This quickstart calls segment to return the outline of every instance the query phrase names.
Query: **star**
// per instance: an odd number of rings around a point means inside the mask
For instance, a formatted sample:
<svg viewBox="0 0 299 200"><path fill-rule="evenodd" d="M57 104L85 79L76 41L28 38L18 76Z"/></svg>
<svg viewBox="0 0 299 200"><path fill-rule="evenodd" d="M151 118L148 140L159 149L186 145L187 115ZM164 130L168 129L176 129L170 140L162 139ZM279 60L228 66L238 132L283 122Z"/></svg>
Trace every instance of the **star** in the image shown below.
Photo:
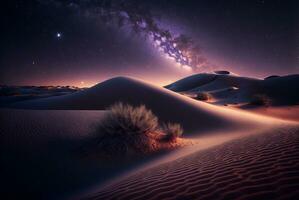
<svg viewBox="0 0 299 200"><path fill-rule="evenodd" d="M62 33L58 32L57 31L56 36L58 39L62 37Z"/></svg>

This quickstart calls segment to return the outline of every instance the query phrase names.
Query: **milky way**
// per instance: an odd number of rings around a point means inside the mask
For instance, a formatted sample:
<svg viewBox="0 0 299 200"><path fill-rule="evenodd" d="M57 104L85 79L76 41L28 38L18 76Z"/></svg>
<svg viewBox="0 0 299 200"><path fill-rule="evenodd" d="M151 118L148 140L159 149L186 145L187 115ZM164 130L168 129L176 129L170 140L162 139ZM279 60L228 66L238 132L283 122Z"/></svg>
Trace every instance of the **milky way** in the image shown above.
<svg viewBox="0 0 299 200"><path fill-rule="evenodd" d="M110 1L109 4L105 4L103 0L102 4L96 9L100 8L99 12L100 16L106 20L111 19L116 17L118 21L118 25L121 26L128 22L131 27L135 32L140 33L146 33L149 38L153 41L155 46L163 52L169 57L173 59L178 63L183 66L188 66L197 71L201 69L204 65L208 63L206 58L202 54L200 47L190 38L183 34L176 36L169 30L159 27L155 19L150 12L145 6L141 6L139 1L133 0L129 1L122 1L120 4L119 1Z"/></svg>
<svg viewBox="0 0 299 200"><path fill-rule="evenodd" d="M65 6L78 12L85 13L85 16L98 16L100 20L108 24L114 23L119 27L128 26L137 33L146 34L146 36L152 40L155 46L169 58L170 58L182 66L186 66L195 71L204 71L204 67L208 66L209 64L208 60L203 56L201 48L189 37L183 34L177 35L167 29L160 27L157 23L157 21L148 8L144 4L140 4L140 1L135 0L123 1L116 0L108 1L103 0L101 1L91 1L93 0L85 1L79 0L66 3L62 1L46 0L41 0L42 3L54 3L58 6Z"/></svg>

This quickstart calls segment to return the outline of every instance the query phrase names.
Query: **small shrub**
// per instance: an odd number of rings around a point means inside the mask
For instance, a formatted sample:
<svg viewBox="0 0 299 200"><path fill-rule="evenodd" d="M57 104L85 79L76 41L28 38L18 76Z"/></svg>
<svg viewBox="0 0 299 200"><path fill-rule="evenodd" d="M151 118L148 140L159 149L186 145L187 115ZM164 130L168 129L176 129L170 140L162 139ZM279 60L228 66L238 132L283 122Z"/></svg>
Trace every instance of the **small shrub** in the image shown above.
<svg viewBox="0 0 299 200"><path fill-rule="evenodd" d="M254 94L250 102L249 103L250 105L259 106L270 106L272 102L271 101L269 97L265 95L261 94L256 94L255 96Z"/></svg>
<svg viewBox="0 0 299 200"><path fill-rule="evenodd" d="M106 116L98 127L97 132L99 136L98 144L100 148L108 153L119 154L124 154L136 151L147 152L154 148L154 141L157 136L158 124L158 118L149 110L143 105L136 107L120 103L118 103L110 107L111 112Z"/></svg>
<svg viewBox="0 0 299 200"><path fill-rule="evenodd" d="M174 123L168 123L163 125L163 130L164 136L162 138L163 141L174 142L179 136L180 138L183 132L183 130L180 124Z"/></svg>
<svg viewBox="0 0 299 200"><path fill-rule="evenodd" d="M110 107L111 113L110 111L97 127L95 136L96 148L98 152L105 156L119 156L137 154L141 154L153 152L166 146L168 142L173 142L182 135L183 130L179 124L172 124L170 123L166 124L162 127L159 126L158 119L152 112L143 105L135 107L127 104L117 103Z"/></svg>
<svg viewBox="0 0 299 200"><path fill-rule="evenodd" d="M197 94L195 98L196 99L202 101L207 101L211 99L211 95L209 93L205 92L201 92L197 93Z"/></svg>

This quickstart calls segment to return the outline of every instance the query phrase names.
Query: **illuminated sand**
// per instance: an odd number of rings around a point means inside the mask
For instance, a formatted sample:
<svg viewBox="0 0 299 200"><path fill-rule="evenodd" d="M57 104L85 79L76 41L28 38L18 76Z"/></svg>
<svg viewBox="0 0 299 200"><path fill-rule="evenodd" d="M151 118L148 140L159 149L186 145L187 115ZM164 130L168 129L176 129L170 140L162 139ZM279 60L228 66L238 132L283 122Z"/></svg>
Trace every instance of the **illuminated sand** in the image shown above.
<svg viewBox="0 0 299 200"><path fill-rule="evenodd" d="M299 121L299 106L297 105L295 106L290 106L272 107L268 107L254 108L248 109L246 110L254 113L257 113L262 115L269 116L281 119L293 121Z"/></svg>

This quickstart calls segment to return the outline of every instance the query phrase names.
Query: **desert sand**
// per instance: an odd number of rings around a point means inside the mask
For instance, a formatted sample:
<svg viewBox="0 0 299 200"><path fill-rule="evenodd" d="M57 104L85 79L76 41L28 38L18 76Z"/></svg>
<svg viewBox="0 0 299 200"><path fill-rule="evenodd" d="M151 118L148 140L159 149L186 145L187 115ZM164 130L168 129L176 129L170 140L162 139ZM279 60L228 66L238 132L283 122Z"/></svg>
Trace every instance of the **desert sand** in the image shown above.
<svg viewBox="0 0 299 200"><path fill-rule="evenodd" d="M299 194L299 161L299 134L298 136L299 127L286 127L256 135L239 138L214 147L209 148L158 166L135 174L125 179L105 187L100 191L92 195L86 197L86 199L296 199Z"/></svg>
<svg viewBox="0 0 299 200"><path fill-rule="evenodd" d="M222 72L212 74L191 77L191 83L182 81L166 88L161 88L137 79L126 77L119 77L105 81L91 88L66 95L19 102L10 104L0 111L3 124L0 130L2 139L1 163L4 163L2 172L5 185L3 195L8 195L12 198L21 196L33 199L293 199L298 197L299 177L299 124L295 117L290 120L270 114L263 115L258 112L250 112L239 109L216 105L195 100L171 90L177 87L179 92L193 91L202 84L205 88L219 90L223 80L227 83L224 87L236 87L237 82L239 88L259 85L262 80L240 77ZM183 137L192 140L192 145L169 152L125 163L117 160L109 164L102 160L81 158L80 150L81 144L93 133L94 127L108 111L102 111L112 104L119 101L135 105L144 104L156 114L161 121L181 123L185 131ZM277 86L277 82L271 83L266 84ZM288 81L295 79L287 77ZM279 99L279 102L289 102ZM220 83L214 84L217 79Z"/></svg>

